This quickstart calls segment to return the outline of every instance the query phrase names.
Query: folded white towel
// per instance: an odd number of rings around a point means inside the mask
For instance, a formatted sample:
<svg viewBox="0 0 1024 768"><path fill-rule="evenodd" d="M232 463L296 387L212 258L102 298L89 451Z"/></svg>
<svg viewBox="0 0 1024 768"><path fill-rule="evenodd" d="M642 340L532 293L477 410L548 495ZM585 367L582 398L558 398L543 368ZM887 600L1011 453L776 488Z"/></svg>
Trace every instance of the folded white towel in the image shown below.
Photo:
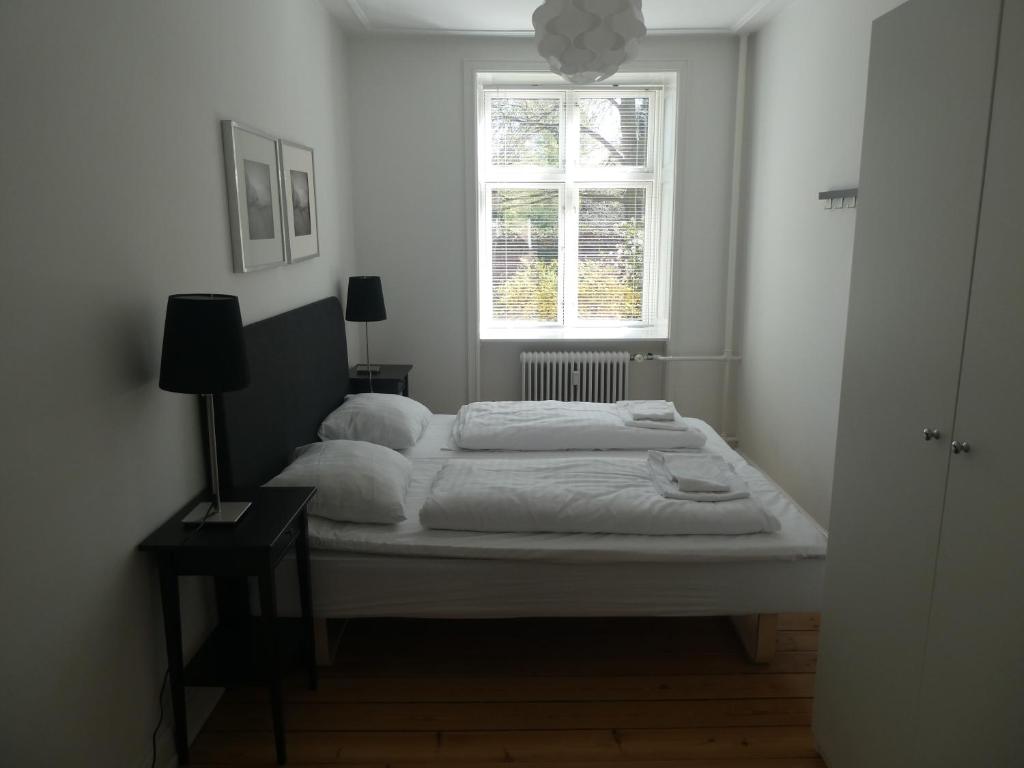
<svg viewBox="0 0 1024 768"><path fill-rule="evenodd" d="M745 484L727 461L720 456L712 454L680 454L649 450L647 459L652 468L664 476L667 475L681 491L712 493L732 492L741 486L744 491L748 490Z"/></svg>
<svg viewBox="0 0 1024 768"><path fill-rule="evenodd" d="M625 426L658 430L687 431L689 427L675 409L673 404L665 401L619 401L614 404L614 409L622 419Z"/></svg>
<svg viewBox="0 0 1024 768"><path fill-rule="evenodd" d="M670 422L676 419L676 410L673 403L662 400L625 400L615 403L628 413L631 419L636 420L659 421Z"/></svg>
<svg viewBox="0 0 1024 768"><path fill-rule="evenodd" d="M668 454L650 450L648 454L648 465L655 483L662 495L668 498L707 502L731 501L750 497L749 487L721 456L705 454Z"/></svg>
<svg viewBox="0 0 1024 768"><path fill-rule="evenodd" d="M690 428L682 418L677 416L673 421L657 421L651 420L633 419L623 414L624 426L655 430L686 431Z"/></svg>

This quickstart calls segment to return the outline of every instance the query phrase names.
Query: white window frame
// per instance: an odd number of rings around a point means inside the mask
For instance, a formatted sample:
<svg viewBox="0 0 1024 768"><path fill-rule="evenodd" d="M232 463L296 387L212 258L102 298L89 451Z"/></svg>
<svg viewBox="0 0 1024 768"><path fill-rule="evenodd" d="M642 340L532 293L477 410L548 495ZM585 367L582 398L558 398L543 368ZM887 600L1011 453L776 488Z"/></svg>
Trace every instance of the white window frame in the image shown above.
<svg viewBox="0 0 1024 768"><path fill-rule="evenodd" d="M476 282L473 299L477 340L554 339L667 339L669 323L669 300L673 254L673 214L676 132L675 119L665 122L665 114L676 115L676 76L675 72L629 73L595 86L570 86L549 73L475 72L467 84L473 87L475 156L472 172L477 200L474 237ZM559 167L492 167L488 100L495 97L550 95L568 100L585 96L588 90L603 94L613 90L617 96L643 95L651 98L646 166L642 167L605 166L590 168L573 167L574 154L566 150L578 141L577 109L561 109ZM492 322L492 270L490 233L491 189L517 186L561 189L559 273L560 303L558 323L519 321ZM566 247L577 248L576 228L580 189L642 187L646 190L645 230L644 303L640 321L576 318L577 290L573 259L566 259Z"/></svg>

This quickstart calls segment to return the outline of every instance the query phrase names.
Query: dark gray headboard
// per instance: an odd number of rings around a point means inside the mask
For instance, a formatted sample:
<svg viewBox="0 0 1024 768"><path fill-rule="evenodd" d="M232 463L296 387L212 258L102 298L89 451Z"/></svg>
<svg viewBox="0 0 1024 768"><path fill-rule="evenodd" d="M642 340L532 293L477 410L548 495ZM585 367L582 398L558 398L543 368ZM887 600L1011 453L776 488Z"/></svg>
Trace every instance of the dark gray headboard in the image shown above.
<svg viewBox="0 0 1024 768"><path fill-rule="evenodd" d="M333 296L246 326L244 330L250 367L250 385L246 389L221 395L216 400L218 452L222 489L247 488L261 485L283 469L296 447L315 441L320 422L342 402L349 389L347 345L343 312L339 300Z"/></svg>

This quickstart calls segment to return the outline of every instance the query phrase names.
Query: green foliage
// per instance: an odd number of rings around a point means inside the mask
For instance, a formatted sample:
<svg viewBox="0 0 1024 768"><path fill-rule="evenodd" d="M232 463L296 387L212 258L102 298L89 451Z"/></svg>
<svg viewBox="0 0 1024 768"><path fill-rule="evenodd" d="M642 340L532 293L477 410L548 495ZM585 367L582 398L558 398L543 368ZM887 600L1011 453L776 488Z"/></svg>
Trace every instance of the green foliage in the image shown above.
<svg viewBox="0 0 1024 768"><path fill-rule="evenodd" d="M578 263L580 295L578 308L580 319L640 320L642 316L642 261L639 265L623 260L614 262L589 260Z"/></svg>
<svg viewBox="0 0 1024 768"><path fill-rule="evenodd" d="M579 315L585 319L639 320L642 315L642 258L615 260L595 260L581 261L579 265L580 290ZM493 298L493 313L495 318L527 321L558 322L558 261L529 258L523 260L516 274L495 287Z"/></svg>
<svg viewBox="0 0 1024 768"><path fill-rule="evenodd" d="M558 322L558 261L529 258L521 261L521 265L513 277L506 280L496 288L493 298L493 317L511 320L527 320L545 322Z"/></svg>

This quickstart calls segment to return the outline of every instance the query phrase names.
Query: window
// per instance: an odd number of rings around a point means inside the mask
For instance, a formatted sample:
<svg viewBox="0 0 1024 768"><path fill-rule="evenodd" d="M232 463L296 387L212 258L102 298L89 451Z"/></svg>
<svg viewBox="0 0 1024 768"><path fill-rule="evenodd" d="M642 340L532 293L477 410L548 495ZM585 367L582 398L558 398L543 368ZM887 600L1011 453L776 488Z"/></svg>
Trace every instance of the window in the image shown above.
<svg viewBox="0 0 1024 768"><path fill-rule="evenodd" d="M673 179L663 179L662 86L574 88L480 84L478 94L478 223L480 338L559 338L664 337L667 324L666 286L671 242L665 191Z"/></svg>

